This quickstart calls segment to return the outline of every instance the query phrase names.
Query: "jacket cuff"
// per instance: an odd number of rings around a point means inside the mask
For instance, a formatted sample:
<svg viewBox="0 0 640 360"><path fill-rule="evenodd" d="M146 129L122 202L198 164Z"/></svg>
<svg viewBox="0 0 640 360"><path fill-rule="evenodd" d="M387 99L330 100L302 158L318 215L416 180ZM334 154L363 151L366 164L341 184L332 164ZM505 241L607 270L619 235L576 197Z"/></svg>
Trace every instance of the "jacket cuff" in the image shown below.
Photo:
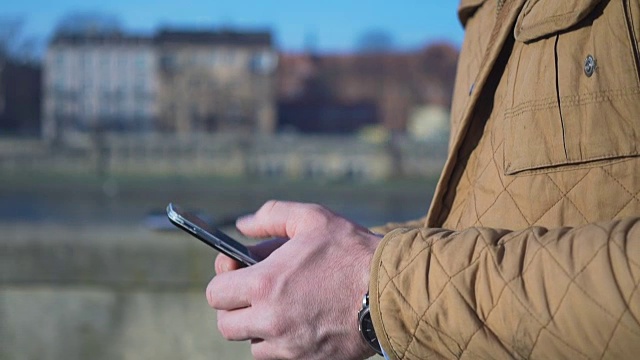
<svg viewBox="0 0 640 360"><path fill-rule="evenodd" d="M369 285L369 290L370 312L374 328L379 342L387 359L399 359L392 350L391 343L382 321L382 315L380 307L380 283L381 285L380 276L387 276L381 272L382 257L386 248L393 246L394 238L405 229L395 229L385 235L375 251L371 264L371 273Z"/></svg>

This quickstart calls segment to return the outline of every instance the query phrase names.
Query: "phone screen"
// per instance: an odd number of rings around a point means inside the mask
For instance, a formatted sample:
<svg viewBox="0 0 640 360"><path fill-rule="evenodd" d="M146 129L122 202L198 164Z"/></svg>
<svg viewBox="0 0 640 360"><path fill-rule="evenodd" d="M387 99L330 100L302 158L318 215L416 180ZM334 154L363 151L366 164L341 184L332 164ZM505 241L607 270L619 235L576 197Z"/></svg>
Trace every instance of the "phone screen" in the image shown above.
<svg viewBox="0 0 640 360"><path fill-rule="evenodd" d="M188 232L192 235L221 252L247 265L252 265L258 262L247 247L216 228L212 227L205 221L196 215L187 211L182 210L179 206L170 203L167 207L167 214L172 223L182 229Z"/></svg>

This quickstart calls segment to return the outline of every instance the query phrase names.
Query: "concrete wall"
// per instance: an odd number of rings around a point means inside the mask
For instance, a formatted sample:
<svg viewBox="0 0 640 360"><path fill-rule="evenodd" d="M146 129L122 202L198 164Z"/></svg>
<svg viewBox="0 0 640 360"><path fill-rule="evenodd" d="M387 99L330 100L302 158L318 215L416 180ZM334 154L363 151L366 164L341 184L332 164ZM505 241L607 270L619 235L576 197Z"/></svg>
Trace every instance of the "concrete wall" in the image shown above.
<svg viewBox="0 0 640 360"><path fill-rule="evenodd" d="M9 360L74 359L204 359L251 359L248 343L232 343L224 341L215 330L215 315L208 307L201 291L152 291L143 289L131 290L125 292L103 287L91 287L69 284L57 287L40 285L1 287L0 292L0 316L2 323L0 330L0 358Z"/></svg>
<svg viewBox="0 0 640 360"><path fill-rule="evenodd" d="M55 360L96 359L251 359L249 344L225 342L217 332L215 312L208 307L203 290L213 272L213 251L196 241L185 241L184 235L176 233L158 233L143 229L114 227L78 228L56 225L47 225L31 228L19 224L0 226L0 359L4 360L47 359Z"/></svg>

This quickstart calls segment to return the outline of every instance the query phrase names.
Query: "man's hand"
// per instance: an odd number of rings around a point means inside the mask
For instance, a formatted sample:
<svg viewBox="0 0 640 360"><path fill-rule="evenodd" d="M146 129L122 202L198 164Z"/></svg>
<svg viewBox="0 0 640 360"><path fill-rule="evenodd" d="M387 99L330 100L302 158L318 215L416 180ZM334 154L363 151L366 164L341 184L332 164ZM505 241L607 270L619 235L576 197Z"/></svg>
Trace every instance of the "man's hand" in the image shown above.
<svg viewBox="0 0 640 360"><path fill-rule="evenodd" d="M236 262L221 254L216 260L217 276L213 278L207 289L209 305L218 310L218 328L227 340L251 340L252 355L257 359L362 359L374 354L361 338L356 320L361 301L368 288L371 259L381 238L368 230L345 219L318 205L269 201L256 213L237 222L238 229L247 236L257 238L279 238L259 245L252 250L269 256L254 266L239 269Z"/></svg>

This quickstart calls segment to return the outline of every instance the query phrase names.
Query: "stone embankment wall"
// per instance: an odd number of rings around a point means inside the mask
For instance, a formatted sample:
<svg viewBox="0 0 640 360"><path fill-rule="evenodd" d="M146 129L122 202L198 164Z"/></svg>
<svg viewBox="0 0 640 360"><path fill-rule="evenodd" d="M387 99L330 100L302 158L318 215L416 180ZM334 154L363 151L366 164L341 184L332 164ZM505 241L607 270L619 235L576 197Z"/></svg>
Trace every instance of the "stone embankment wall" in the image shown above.
<svg viewBox="0 0 640 360"><path fill-rule="evenodd" d="M269 177L284 177L292 179L321 178L334 179L338 178L374 180L402 177L432 177L438 174L444 162L447 149L446 141L421 142L399 137L384 142L373 142L354 137L332 136L298 136L284 135L265 137L251 137L225 134L178 136L161 135L101 134L100 136L72 138L64 144L53 145L35 140L0 139L0 172L5 174L33 169L47 171L83 173L93 171L104 174L159 175L179 174L186 176L192 175L238 177L246 176Z"/></svg>

